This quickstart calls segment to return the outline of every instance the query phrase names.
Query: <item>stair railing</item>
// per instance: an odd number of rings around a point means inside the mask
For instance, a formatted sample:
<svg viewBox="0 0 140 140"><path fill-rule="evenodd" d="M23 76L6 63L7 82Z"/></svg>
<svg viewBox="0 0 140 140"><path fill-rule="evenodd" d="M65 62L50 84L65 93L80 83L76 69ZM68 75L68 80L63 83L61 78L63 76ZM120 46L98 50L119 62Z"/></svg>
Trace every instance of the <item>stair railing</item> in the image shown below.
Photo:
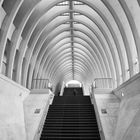
<svg viewBox="0 0 140 140"><path fill-rule="evenodd" d="M31 89L48 89L52 90L52 85L49 80L50 79L34 79L33 78L32 83Z"/></svg>
<svg viewBox="0 0 140 140"><path fill-rule="evenodd" d="M94 84L94 88L113 88L114 86L113 79L111 78L95 78L94 81L93 86Z"/></svg>

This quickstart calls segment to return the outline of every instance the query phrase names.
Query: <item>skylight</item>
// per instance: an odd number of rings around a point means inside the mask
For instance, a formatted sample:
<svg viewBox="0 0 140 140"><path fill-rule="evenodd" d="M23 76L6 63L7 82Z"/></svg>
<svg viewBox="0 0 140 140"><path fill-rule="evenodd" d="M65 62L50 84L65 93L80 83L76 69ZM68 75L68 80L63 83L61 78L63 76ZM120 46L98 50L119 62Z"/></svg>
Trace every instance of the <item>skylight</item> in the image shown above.
<svg viewBox="0 0 140 140"><path fill-rule="evenodd" d="M81 15L80 13L74 12L73 14L74 16Z"/></svg>
<svg viewBox="0 0 140 140"><path fill-rule="evenodd" d="M69 2L67 1L63 1L65 2L58 3L57 6L65 6L69 5Z"/></svg>
<svg viewBox="0 0 140 140"><path fill-rule="evenodd" d="M69 16L69 13L64 13L59 16Z"/></svg>
<svg viewBox="0 0 140 140"><path fill-rule="evenodd" d="M72 2L75 4L73 5L84 5L84 3L77 1Z"/></svg>

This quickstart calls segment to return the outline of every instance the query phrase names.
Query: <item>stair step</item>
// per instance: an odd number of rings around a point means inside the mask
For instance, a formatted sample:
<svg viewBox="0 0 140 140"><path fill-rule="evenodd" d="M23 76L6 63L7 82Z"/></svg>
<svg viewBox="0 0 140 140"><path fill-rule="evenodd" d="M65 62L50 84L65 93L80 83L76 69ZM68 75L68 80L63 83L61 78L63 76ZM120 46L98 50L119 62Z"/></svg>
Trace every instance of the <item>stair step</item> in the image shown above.
<svg viewBox="0 0 140 140"><path fill-rule="evenodd" d="M57 114L58 115L56 116L56 114L52 114L48 114L48 117L75 117L79 117L81 115L73 114L67 114L61 115L63 114ZM93 114L82 114L82 117L93 117Z"/></svg>
<svg viewBox="0 0 140 140"><path fill-rule="evenodd" d="M64 134L60 133L52 133L54 134L50 133L46 133L48 134L43 134L40 136L44 137L48 136L47 137L52 136L56 136L60 137L58 136L65 137L69 137L67 136L72 137L72 136L79 137L92 137L90 136L97 138L99 138L99 134L89 133L91 134L86 133L88 134L84 133L78 133L80 134L75 133L77 134L73 133L69 134L71 133L66 134L68 133L62 133Z"/></svg>
<svg viewBox="0 0 140 140"><path fill-rule="evenodd" d="M48 115L53 115L57 116L55 115L60 116L68 116L66 115L75 116L79 116L84 115L82 116L87 115L85 116L90 115L95 116L95 114L91 112L76 112L78 113L74 112L64 112L60 113L62 112L57 113L53 112L51 112L47 115L50 116Z"/></svg>
<svg viewBox="0 0 140 140"><path fill-rule="evenodd" d="M61 137L55 136L51 136L53 137L48 137L44 138L46 137L39 139L42 140L100 140L100 138L92 137L91 136L87 138L81 137L73 137L75 136L71 137L63 137L59 136Z"/></svg>
<svg viewBox="0 0 140 140"><path fill-rule="evenodd" d="M89 117L90 116L84 117L85 116L72 117L64 117L58 116L60 117L55 116L55 118L47 117L46 120L55 120L53 119L60 120L60 119L63 120L61 119L66 120L73 120L71 119L75 120L80 119L86 120L84 119L89 119L94 120L92 119L96 120L97 119L93 116Z"/></svg>
<svg viewBox="0 0 140 140"><path fill-rule="evenodd" d="M93 105L91 103L87 104L81 104L83 103L79 104L81 103L77 104L79 103L75 104L63 104L59 103L61 104L53 104L49 106L58 106L63 107L61 106L74 107L74 106L78 107L83 106L81 107L86 107L90 106L93 107Z"/></svg>
<svg viewBox="0 0 140 140"><path fill-rule="evenodd" d="M75 116L71 117L72 116L64 116L66 117L62 116L57 116L49 117L48 115L47 120L52 119L66 119L64 120L71 119L87 119L85 118L90 119L95 119L95 117L91 116L77 116L79 117Z"/></svg>
<svg viewBox="0 0 140 140"><path fill-rule="evenodd" d="M100 138L88 137L89 138L77 137L79 138L75 137L60 137L62 136L58 137L53 136L53 137L42 138L39 140L100 140Z"/></svg>
<svg viewBox="0 0 140 140"><path fill-rule="evenodd" d="M76 118L81 119L87 119L85 118L90 119L95 119L95 117L93 116L77 116L79 117L75 116L71 117L72 116L64 116L66 117L62 116L55 116L51 117L47 116L47 119L78 119Z"/></svg>
<svg viewBox="0 0 140 140"><path fill-rule="evenodd" d="M45 124L50 123L83 123L81 122L86 123L90 123L91 122L98 123L93 120L88 120L84 119L86 120L81 119L83 120L80 120L76 119L78 120L74 119L68 120L60 119L62 120L58 119L59 120L47 120L46 119Z"/></svg>
<svg viewBox="0 0 140 140"><path fill-rule="evenodd" d="M70 110L74 109L72 110L79 110L77 109L81 110L85 110L87 109L91 110L89 109L93 110L95 109L91 106L84 107L80 106L74 106L76 107L72 106L68 106L70 107L64 106L52 106L48 109L52 110L50 109L55 109L55 110L59 109L63 109L68 110L66 109Z"/></svg>
<svg viewBox="0 0 140 140"><path fill-rule="evenodd" d="M49 111L58 111L56 112L63 111L78 111L76 110L81 111L94 111L94 109L92 108L78 108L74 107L76 108L72 107L74 108L49 108Z"/></svg>
<svg viewBox="0 0 140 140"><path fill-rule="evenodd" d="M88 135L93 136L99 136L98 131L92 132L87 132L89 133L83 132L77 132L79 131L73 132L67 132L58 130L60 131L56 132L44 131L43 131L41 136L46 136L47 135L48 136L53 135L51 136L59 135L63 136L61 135L65 136L69 135L74 136L83 136L81 135L86 136Z"/></svg>
<svg viewBox="0 0 140 140"><path fill-rule="evenodd" d="M45 129L44 128L43 133L45 132L48 133L48 132L52 133L56 133L60 132L65 133L78 133L76 132L83 133L94 133L98 132L98 131L97 127L96 129L85 129L87 130L83 129L59 129L53 128L55 129Z"/></svg>
<svg viewBox="0 0 140 140"><path fill-rule="evenodd" d="M54 110L58 111L59 109L62 110L75 110L73 111L80 110L90 110L94 111L94 108L92 107L80 107L82 106L78 107L59 107L53 106L48 109L53 110Z"/></svg>
<svg viewBox="0 0 140 140"><path fill-rule="evenodd" d="M61 138L62 139L66 139L67 140L67 139L71 140L75 139L76 140L81 139L79 140L84 139L86 140L90 138L90 139L95 140L100 140L100 137L99 136L95 136L89 135L88 137L88 135L84 137L82 136L64 136L58 135L56 136L45 136L40 139L41 140L43 140L43 138L47 140L50 138L54 138L52 139L56 138L55 139Z"/></svg>
<svg viewBox="0 0 140 140"><path fill-rule="evenodd" d="M63 129L68 130L80 130L78 131L83 130L98 130L98 128L97 127L89 126L84 127L74 126L68 127L70 126L61 127L63 126L56 126L58 127L54 126L50 126L48 127L44 127L45 130L51 130L55 129L60 130L65 130Z"/></svg>
<svg viewBox="0 0 140 140"><path fill-rule="evenodd" d="M83 134L82 136L78 135L63 135L59 134L61 135L52 135L54 136L50 135L46 136L42 136L42 138L52 138L52 137L55 138L53 137L60 138L70 138L68 137L75 138L82 138L80 137L85 138L91 138L92 136L93 140L98 139L101 140L99 139L100 137L100 136L86 135L84 136ZM49 139L47 139L47 140L48 140Z"/></svg>
<svg viewBox="0 0 140 140"><path fill-rule="evenodd" d="M95 110L87 108L85 109L80 108L82 109L77 108L79 109L75 108L70 108L72 109L67 108L63 109L65 108L59 108L57 109L49 109L48 113L49 112L51 111L54 112L63 112L63 111L67 112L74 111L72 112L82 111L80 112L89 111L93 111ZM93 113L95 114L94 111Z"/></svg>
<svg viewBox="0 0 140 140"><path fill-rule="evenodd" d="M87 123L83 124L78 123L80 124L76 123L58 123L60 124L56 123L52 123L54 124L46 124L45 123L44 128L51 127L95 127L93 128L98 129L97 124L98 123L89 124L91 123L85 124Z"/></svg>
<svg viewBox="0 0 140 140"><path fill-rule="evenodd" d="M89 122L82 122L84 121L78 122L79 121L76 122L72 121L74 122L70 122L66 121L68 122L63 121L57 122L48 122L50 121L44 123L47 125L48 124L71 124L69 125L74 124L97 124L97 122L93 122L87 121Z"/></svg>
<svg viewBox="0 0 140 140"><path fill-rule="evenodd" d="M92 109L88 109L90 108L85 109L81 109L77 108L79 109L75 108L70 108L72 109L67 108L63 109L65 108L52 109L53 108L49 109L48 113L49 112L51 111L54 112L64 112L62 111L68 112L72 111L75 112L79 111L77 112L82 111L80 112L88 111L95 111ZM94 112L92 113L96 114Z"/></svg>

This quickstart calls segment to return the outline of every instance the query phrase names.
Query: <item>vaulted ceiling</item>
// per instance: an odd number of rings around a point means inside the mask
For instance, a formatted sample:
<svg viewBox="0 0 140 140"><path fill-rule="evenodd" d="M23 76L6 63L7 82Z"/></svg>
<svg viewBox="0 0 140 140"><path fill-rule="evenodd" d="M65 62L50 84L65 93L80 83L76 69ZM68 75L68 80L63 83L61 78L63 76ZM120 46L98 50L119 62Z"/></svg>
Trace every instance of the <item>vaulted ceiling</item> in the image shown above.
<svg viewBox="0 0 140 140"><path fill-rule="evenodd" d="M127 80L134 75L139 72L140 48L140 8L137 0L80 0L76 1L72 0L11 0L0 0L0 55L0 59L1 73L26 87L31 88L32 79L48 79L55 85L64 81L66 82L70 80L77 80L85 83L89 83L93 82L95 78L112 78L115 87Z"/></svg>

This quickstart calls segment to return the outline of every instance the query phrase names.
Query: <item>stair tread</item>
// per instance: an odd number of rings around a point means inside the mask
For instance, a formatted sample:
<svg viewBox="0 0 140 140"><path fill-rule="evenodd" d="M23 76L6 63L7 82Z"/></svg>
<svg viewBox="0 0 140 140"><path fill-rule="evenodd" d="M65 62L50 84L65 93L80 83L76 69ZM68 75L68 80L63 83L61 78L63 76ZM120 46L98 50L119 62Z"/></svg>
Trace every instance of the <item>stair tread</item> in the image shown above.
<svg viewBox="0 0 140 140"><path fill-rule="evenodd" d="M97 130L99 128L95 127L90 127L92 126L84 127L75 127L77 126L73 127L64 127L60 126L62 127L58 126L56 127L54 126L53 127L49 127L43 128L47 130L47 129L52 130L57 128L57 130L65 130L63 129L68 130L80 130L78 131L83 130Z"/></svg>
<svg viewBox="0 0 140 140"><path fill-rule="evenodd" d="M98 131L96 127L96 129L86 129L88 130L82 129L64 129L64 128L59 130L55 128L53 129L44 129L43 132L50 132L55 133L62 132L66 133L64 132L73 133L78 133L76 132L82 133L80 132L84 133L88 133L93 132L91 133L96 132Z"/></svg>
<svg viewBox="0 0 140 140"><path fill-rule="evenodd" d="M53 136L53 137L42 138L39 140L100 140L100 138L88 137L89 138L77 137L79 138L75 137L57 137Z"/></svg>

